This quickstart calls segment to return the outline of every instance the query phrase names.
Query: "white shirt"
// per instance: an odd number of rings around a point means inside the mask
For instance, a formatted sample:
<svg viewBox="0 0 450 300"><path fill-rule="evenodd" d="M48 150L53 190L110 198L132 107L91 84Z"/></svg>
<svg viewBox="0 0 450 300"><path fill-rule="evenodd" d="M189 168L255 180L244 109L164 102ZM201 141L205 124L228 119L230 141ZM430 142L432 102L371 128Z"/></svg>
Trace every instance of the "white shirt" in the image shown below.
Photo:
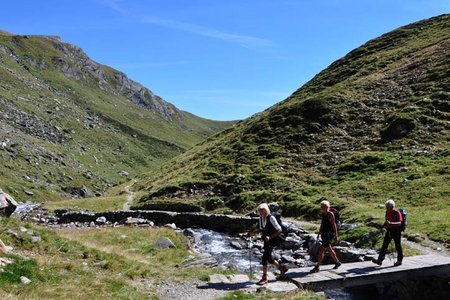
<svg viewBox="0 0 450 300"><path fill-rule="evenodd" d="M281 231L282 229L280 225L278 223L276 219L272 214L269 219L273 226L276 231ZM263 230L265 227L267 222L267 218L265 217L260 217L259 220L259 225L261 230Z"/></svg>

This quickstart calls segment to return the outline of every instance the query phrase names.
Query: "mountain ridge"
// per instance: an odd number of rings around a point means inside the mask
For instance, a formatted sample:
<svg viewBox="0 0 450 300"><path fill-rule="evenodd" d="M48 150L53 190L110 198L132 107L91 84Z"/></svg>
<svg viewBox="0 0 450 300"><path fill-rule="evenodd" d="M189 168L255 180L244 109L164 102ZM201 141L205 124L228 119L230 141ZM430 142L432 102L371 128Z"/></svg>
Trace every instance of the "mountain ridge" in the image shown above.
<svg viewBox="0 0 450 300"><path fill-rule="evenodd" d="M233 124L229 122L208 120L180 110L152 92L141 84L130 79L122 72L96 62L89 58L80 47L64 42L57 36L27 35L16 35L0 31L0 108L1 112L0 149L2 166L5 171L2 185L17 197L46 198L56 198L66 190L76 190L83 187L100 195L113 185L126 180L125 174L136 174L145 168L153 168L163 161L188 149L208 136Z"/></svg>
<svg viewBox="0 0 450 300"><path fill-rule="evenodd" d="M402 27L369 41L330 65L286 99L266 110L218 134L163 166L156 177L146 173L135 185L135 189L146 192L134 208L157 208L165 203L188 202L200 210L244 213L254 209L258 203L278 201L285 214L310 219L316 216L321 198L328 198L350 215L369 214L372 210L353 212L352 204L380 202L389 197L397 197L417 208L417 203L428 203L429 186L433 186L432 195L441 201L450 197L449 191L444 183L449 177L448 172L441 166L449 164L450 100L449 85L449 27L450 15L443 15ZM437 181L443 185L436 188Z"/></svg>

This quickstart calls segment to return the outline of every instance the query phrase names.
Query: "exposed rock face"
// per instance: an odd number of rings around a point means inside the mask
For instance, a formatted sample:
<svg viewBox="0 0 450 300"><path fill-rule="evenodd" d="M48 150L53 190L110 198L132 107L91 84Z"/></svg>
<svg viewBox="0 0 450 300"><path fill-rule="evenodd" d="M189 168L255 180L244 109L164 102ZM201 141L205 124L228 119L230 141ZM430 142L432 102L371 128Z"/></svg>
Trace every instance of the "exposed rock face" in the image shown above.
<svg viewBox="0 0 450 300"><path fill-rule="evenodd" d="M79 187L67 187L63 188L63 190L73 197L82 197L80 198L92 197L93 195L92 191L90 191L86 186L83 186Z"/></svg>
<svg viewBox="0 0 450 300"><path fill-rule="evenodd" d="M32 115L20 110L12 103L0 98L0 104L2 108L0 116L0 121L2 120L11 125L25 133L38 138L49 141L54 142L61 142L63 139L63 134L59 131L57 127L48 124L44 121L39 119L36 115Z"/></svg>
<svg viewBox="0 0 450 300"><path fill-rule="evenodd" d="M58 66L59 70L68 77L77 80L82 80L91 77L95 78L100 88L114 93L115 94L124 96L132 102L146 109L154 111L160 115L165 121L170 121L174 118L181 118L182 114L175 106L167 102L140 84L130 79L123 72L115 71L113 77L108 77L105 71L105 67L89 58L79 47L51 38L54 47L60 52L62 56L54 59L54 63Z"/></svg>
<svg viewBox="0 0 450 300"><path fill-rule="evenodd" d="M179 110L175 108L172 104L168 103L158 96L154 94L149 90L140 84L131 80L123 73L118 72L113 75L118 84L116 87L115 91L127 97L131 101L138 105L150 110L153 110L157 112L167 121L171 121L175 117L180 118L181 114Z"/></svg>

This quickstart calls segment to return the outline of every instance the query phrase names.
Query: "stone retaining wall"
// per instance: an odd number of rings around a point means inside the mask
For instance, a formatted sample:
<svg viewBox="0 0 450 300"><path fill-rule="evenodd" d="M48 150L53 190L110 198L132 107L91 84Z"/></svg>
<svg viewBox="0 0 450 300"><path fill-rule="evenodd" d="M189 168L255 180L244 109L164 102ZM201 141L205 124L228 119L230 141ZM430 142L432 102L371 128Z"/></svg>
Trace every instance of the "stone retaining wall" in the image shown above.
<svg viewBox="0 0 450 300"><path fill-rule="evenodd" d="M82 222L95 222L100 217L105 217L107 221L112 223L116 222L121 223L125 222L129 217L146 219L152 221L155 225L159 226L174 222L176 226L181 228L196 227L208 229L220 232L235 233L244 232L258 223L258 218L241 216L223 215L196 213L181 213L165 211L148 211L140 210L101 212L96 213L86 212L74 212L63 210L57 210L55 213L59 219L59 223Z"/></svg>

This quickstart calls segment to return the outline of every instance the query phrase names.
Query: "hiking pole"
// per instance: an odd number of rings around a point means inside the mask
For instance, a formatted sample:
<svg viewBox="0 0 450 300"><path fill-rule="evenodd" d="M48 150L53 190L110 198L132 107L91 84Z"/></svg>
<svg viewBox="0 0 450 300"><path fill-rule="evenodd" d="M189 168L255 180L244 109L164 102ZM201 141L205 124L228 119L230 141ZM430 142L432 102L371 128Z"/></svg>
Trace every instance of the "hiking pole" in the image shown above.
<svg viewBox="0 0 450 300"><path fill-rule="evenodd" d="M252 256L251 249L252 251L251 237L251 228L248 232L249 236L249 241L248 245L249 249L249 258L250 266L249 270L250 274L250 278L254 277L253 276L252 271Z"/></svg>

